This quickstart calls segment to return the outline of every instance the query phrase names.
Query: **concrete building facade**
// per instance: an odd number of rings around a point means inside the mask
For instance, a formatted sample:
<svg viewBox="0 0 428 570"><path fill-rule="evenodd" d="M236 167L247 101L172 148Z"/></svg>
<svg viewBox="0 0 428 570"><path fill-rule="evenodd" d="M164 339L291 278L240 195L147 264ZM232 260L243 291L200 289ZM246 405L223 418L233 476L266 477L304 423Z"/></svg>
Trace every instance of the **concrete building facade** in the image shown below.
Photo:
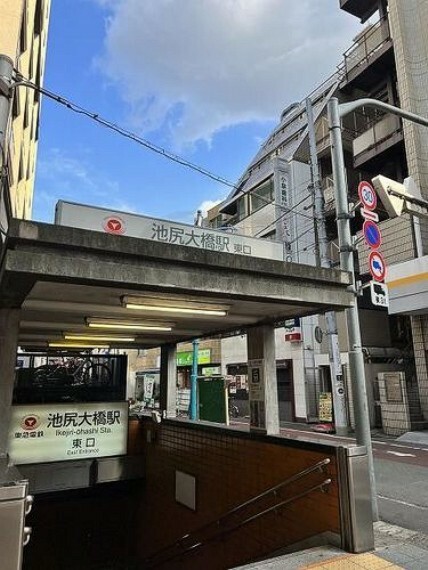
<svg viewBox="0 0 428 570"><path fill-rule="evenodd" d="M342 102L369 97L427 116L427 42L428 6L427 0L414 0L404 3L397 0L368 0L364 2L340 0L340 8L368 23L354 40L333 76L309 95L313 109L318 160L324 193L327 231L332 265L338 262L337 240L330 145L326 106L329 97L336 96ZM208 217L211 226L234 226L242 233L283 241L287 260L315 264L317 249L314 226L306 107L304 101L289 106L281 115L280 121L241 177L238 186L220 207ZM426 359L426 316L388 315L387 311L372 306L368 289L364 289L359 305L362 335L366 364L366 377L372 426L397 434L409 428L420 429L428 418L427 402L428 382ZM358 183L380 174L399 181L412 174L426 199L428 192L426 151L428 132L421 127L403 122L396 117L368 108L363 108L343 119L343 137L350 203L358 203ZM298 342L286 341L286 330L278 328L276 341L278 383L280 392L280 365L284 358L293 374L287 397L292 399L288 407L294 412L283 415L282 420L321 420L319 394L331 391L328 349L325 336L319 345L314 338L315 326L327 330L323 317L306 317L299 322L301 336ZM420 240L425 254L428 233L423 222L419 239L419 226L407 215L391 220L380 207L380 226L383 238L382 251L389 266L416 257ZM404 378L405 398L395 404L396 414L382 414L383 397L388 390L379 388L380 373L392 373L391 378ZM363 220L357 210L351 229L357 237L358 278L365 284L370 280L367 261L368 251L361 234ZM353 410L348 365L346 324L339 315L338 319L342 368L347 389L349 423L353 424ZM242 340L237 338L223 340L222 352L225 371L233 360L245 361ZM407 408L406 422L401 421L404 404Z"/></svg>
<svg viewBox="0 0 428 570"><path fill-rule="evenodd" d="M39 136L40 94L35 90L21 87L15 90L7 135L7 173L5 203L3 207L8 208L12 217L31 219L37 150ZM50 7L50 0L3 0L0 9L0 53L9 56L12 60L16 69L27 79L38 85L42 85L44 75Z"/></svg>

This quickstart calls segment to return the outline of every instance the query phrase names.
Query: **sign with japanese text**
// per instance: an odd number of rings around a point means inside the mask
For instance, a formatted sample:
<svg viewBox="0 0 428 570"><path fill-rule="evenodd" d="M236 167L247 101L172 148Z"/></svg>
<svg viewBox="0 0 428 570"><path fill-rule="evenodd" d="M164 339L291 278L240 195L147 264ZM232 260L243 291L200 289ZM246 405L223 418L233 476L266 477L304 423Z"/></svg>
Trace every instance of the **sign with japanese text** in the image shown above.
<svg viewBox="0 0 428 570"><path fill-rule="evenodd" d="M192 366L193 362L193 351L184 351L182 352L177 352L177 366ZM198 349L198 364L209 364L211 361L211 349Z"/></svg>
<svg viewBox="0 0 428 570"><path fill-rule="evenodd" d="M111 403L41 404L13 406L11 424L9 435L9 455L15 465L106 457L126 454L128 433L128 402L114 402Z"/></svg>
<svg viewBox="0 0 428 570"><path fill-rule="evenodd" d="M270 240L266 240L248 237L243 235L227 233L223 231L189 225L140 215L113 211L101 208L60 201L56 205L55 224L108 233L119 236L126 236L156 241L160 243L181 245L199 249L284 261L283 244Z"/></svg>
<svg viewBox="0 0 428 570"><path fill-rule="evenodd" d="M320 393L319 398L319 409L318 418L320 422L329 422L333 421L333 413L332 398L332 394L328 392L323 392L325 393Z"/></svg>

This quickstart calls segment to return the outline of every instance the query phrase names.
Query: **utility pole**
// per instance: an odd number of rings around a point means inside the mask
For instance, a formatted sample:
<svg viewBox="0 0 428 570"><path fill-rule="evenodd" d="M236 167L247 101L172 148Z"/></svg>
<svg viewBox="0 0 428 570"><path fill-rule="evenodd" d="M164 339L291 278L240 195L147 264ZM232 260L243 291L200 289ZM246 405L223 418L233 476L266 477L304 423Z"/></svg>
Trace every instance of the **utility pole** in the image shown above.
<svg viewBox="0 0 428 570"><path fill-rule="evenodd" d="M314 207L315 229L317 248L317 265L321 267L330 268L331 264L328 255L328 243L326 229L324 206L324 199L319 170L316 145L315 128L312 104L311 100L307 97L306 102L310 155L311 179L314 196ZM348 427L345 390L344 386L339 345L336 315L334 311L325 312L329 351L329 355L335 430L337 435L347 435Z"/></svg>
<svg viewBox="0 0 428 570"><path fill-rule="evenodd" d="M354 253L355 249L351 234L348 195L341 129L339 102L337 98L332 98L328 104L328 110L332 152L332 157L337 225L338 231L341 269L350 273L351 277L351 288L355 296L353 306L346 310L348 329L349 351L349 361L354 410L356 439L357 445L365 446L367 451L369 471L371 486L373 520L377 521L379 517L375 481L373 461L373 455L368 407L363 354L357 300L357 292L355 280Z"/></svg>

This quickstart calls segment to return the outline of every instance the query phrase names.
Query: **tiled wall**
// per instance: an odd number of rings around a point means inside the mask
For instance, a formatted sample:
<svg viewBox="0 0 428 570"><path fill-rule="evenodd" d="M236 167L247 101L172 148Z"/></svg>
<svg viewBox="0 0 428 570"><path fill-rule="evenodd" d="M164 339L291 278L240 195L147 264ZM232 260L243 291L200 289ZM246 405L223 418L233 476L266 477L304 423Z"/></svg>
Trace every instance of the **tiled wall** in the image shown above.
<svg viewBox="0 0 428 570"><path fill-rule="evenodd" d="M416 316L411 318L412 328L414 354L417 379L421 410L427 420L428 418L428 371L427 362L428 340L428 318L425 316Z"/></svg>
<svg viewBox="0 0 428 570"><path fill-rule="evenodd" d="M335 456L333 448L298 444L300 448L285 440L272 438L253 439L247 433L199 426L191 427L175 422L166 422L159 425L148 423L144 426L145 455L147 474L145 493L140 512L141 558L150 556L187 533L199 529L202 525L217 519L230 509L326 457L331 457L328 474L317 472L312 474L303 482L295 483L281 494L285 498L305 490L330 476L334 481L327 492L316 491L275 513L268 514L190 555L172 560L161 568L201 568L205 570L227 568L252 560L312 536L328 531L339 533L339 508ZM175 475L176 469L196 477L196 512L175 501Z"/></svg>

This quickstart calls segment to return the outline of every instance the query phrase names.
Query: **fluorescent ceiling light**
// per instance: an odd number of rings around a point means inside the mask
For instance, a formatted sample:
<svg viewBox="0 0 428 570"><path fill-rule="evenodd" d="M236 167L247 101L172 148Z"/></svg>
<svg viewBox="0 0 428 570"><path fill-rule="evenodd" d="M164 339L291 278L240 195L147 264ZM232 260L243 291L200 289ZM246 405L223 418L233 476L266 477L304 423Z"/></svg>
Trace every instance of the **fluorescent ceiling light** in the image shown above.
<svg viewBox="0 0 428 570"><path fill-rule="evenodd" d="M64 334L64 339L70 341L75 341L80 342L78 341L101 342L135 342L135 337L123 337L108 336L88 335L68 334Z"/></svg>
<svg viewBox="0 0 428 570"><path fill-rule="evenodd" d="M168 332L172 331L172 326L168 324L147 323L127 321L117 321L105 319L88 318L86 321L88 327L93 328L125 330L146 331L153 331Z"/></svg>
<svg viewBox="0 0 428 570"><path fill-rule="evenodd" d="M75 348L90 349L95 348L104 349L108 349L110 348L108 344L90 343L56 342L49 342L48 344L49 348Z"/></svg>
<svg viewBox="0 0 428 570"><path fill-rule="evenodd" d="M158 306L146 305L130 303L126 303L125 306L127 309L149 311L166 312L188 314L197 314L215 316L226 316L227 312L222 310L206 309L199 309L187 307L178 307Z"/></svg>
<svg viewBox="0 0 428 570"><path fill-rule="evenodd" d="M178 314L182 314L216 316L226 316L227 312L226 308L221 306L207 303L201 303L193 301L175 301L168 299L159 299L142 297L124 296L122 299L122 303L125 308L133 310L138 310L150 312L166 312Z"/></svg>

